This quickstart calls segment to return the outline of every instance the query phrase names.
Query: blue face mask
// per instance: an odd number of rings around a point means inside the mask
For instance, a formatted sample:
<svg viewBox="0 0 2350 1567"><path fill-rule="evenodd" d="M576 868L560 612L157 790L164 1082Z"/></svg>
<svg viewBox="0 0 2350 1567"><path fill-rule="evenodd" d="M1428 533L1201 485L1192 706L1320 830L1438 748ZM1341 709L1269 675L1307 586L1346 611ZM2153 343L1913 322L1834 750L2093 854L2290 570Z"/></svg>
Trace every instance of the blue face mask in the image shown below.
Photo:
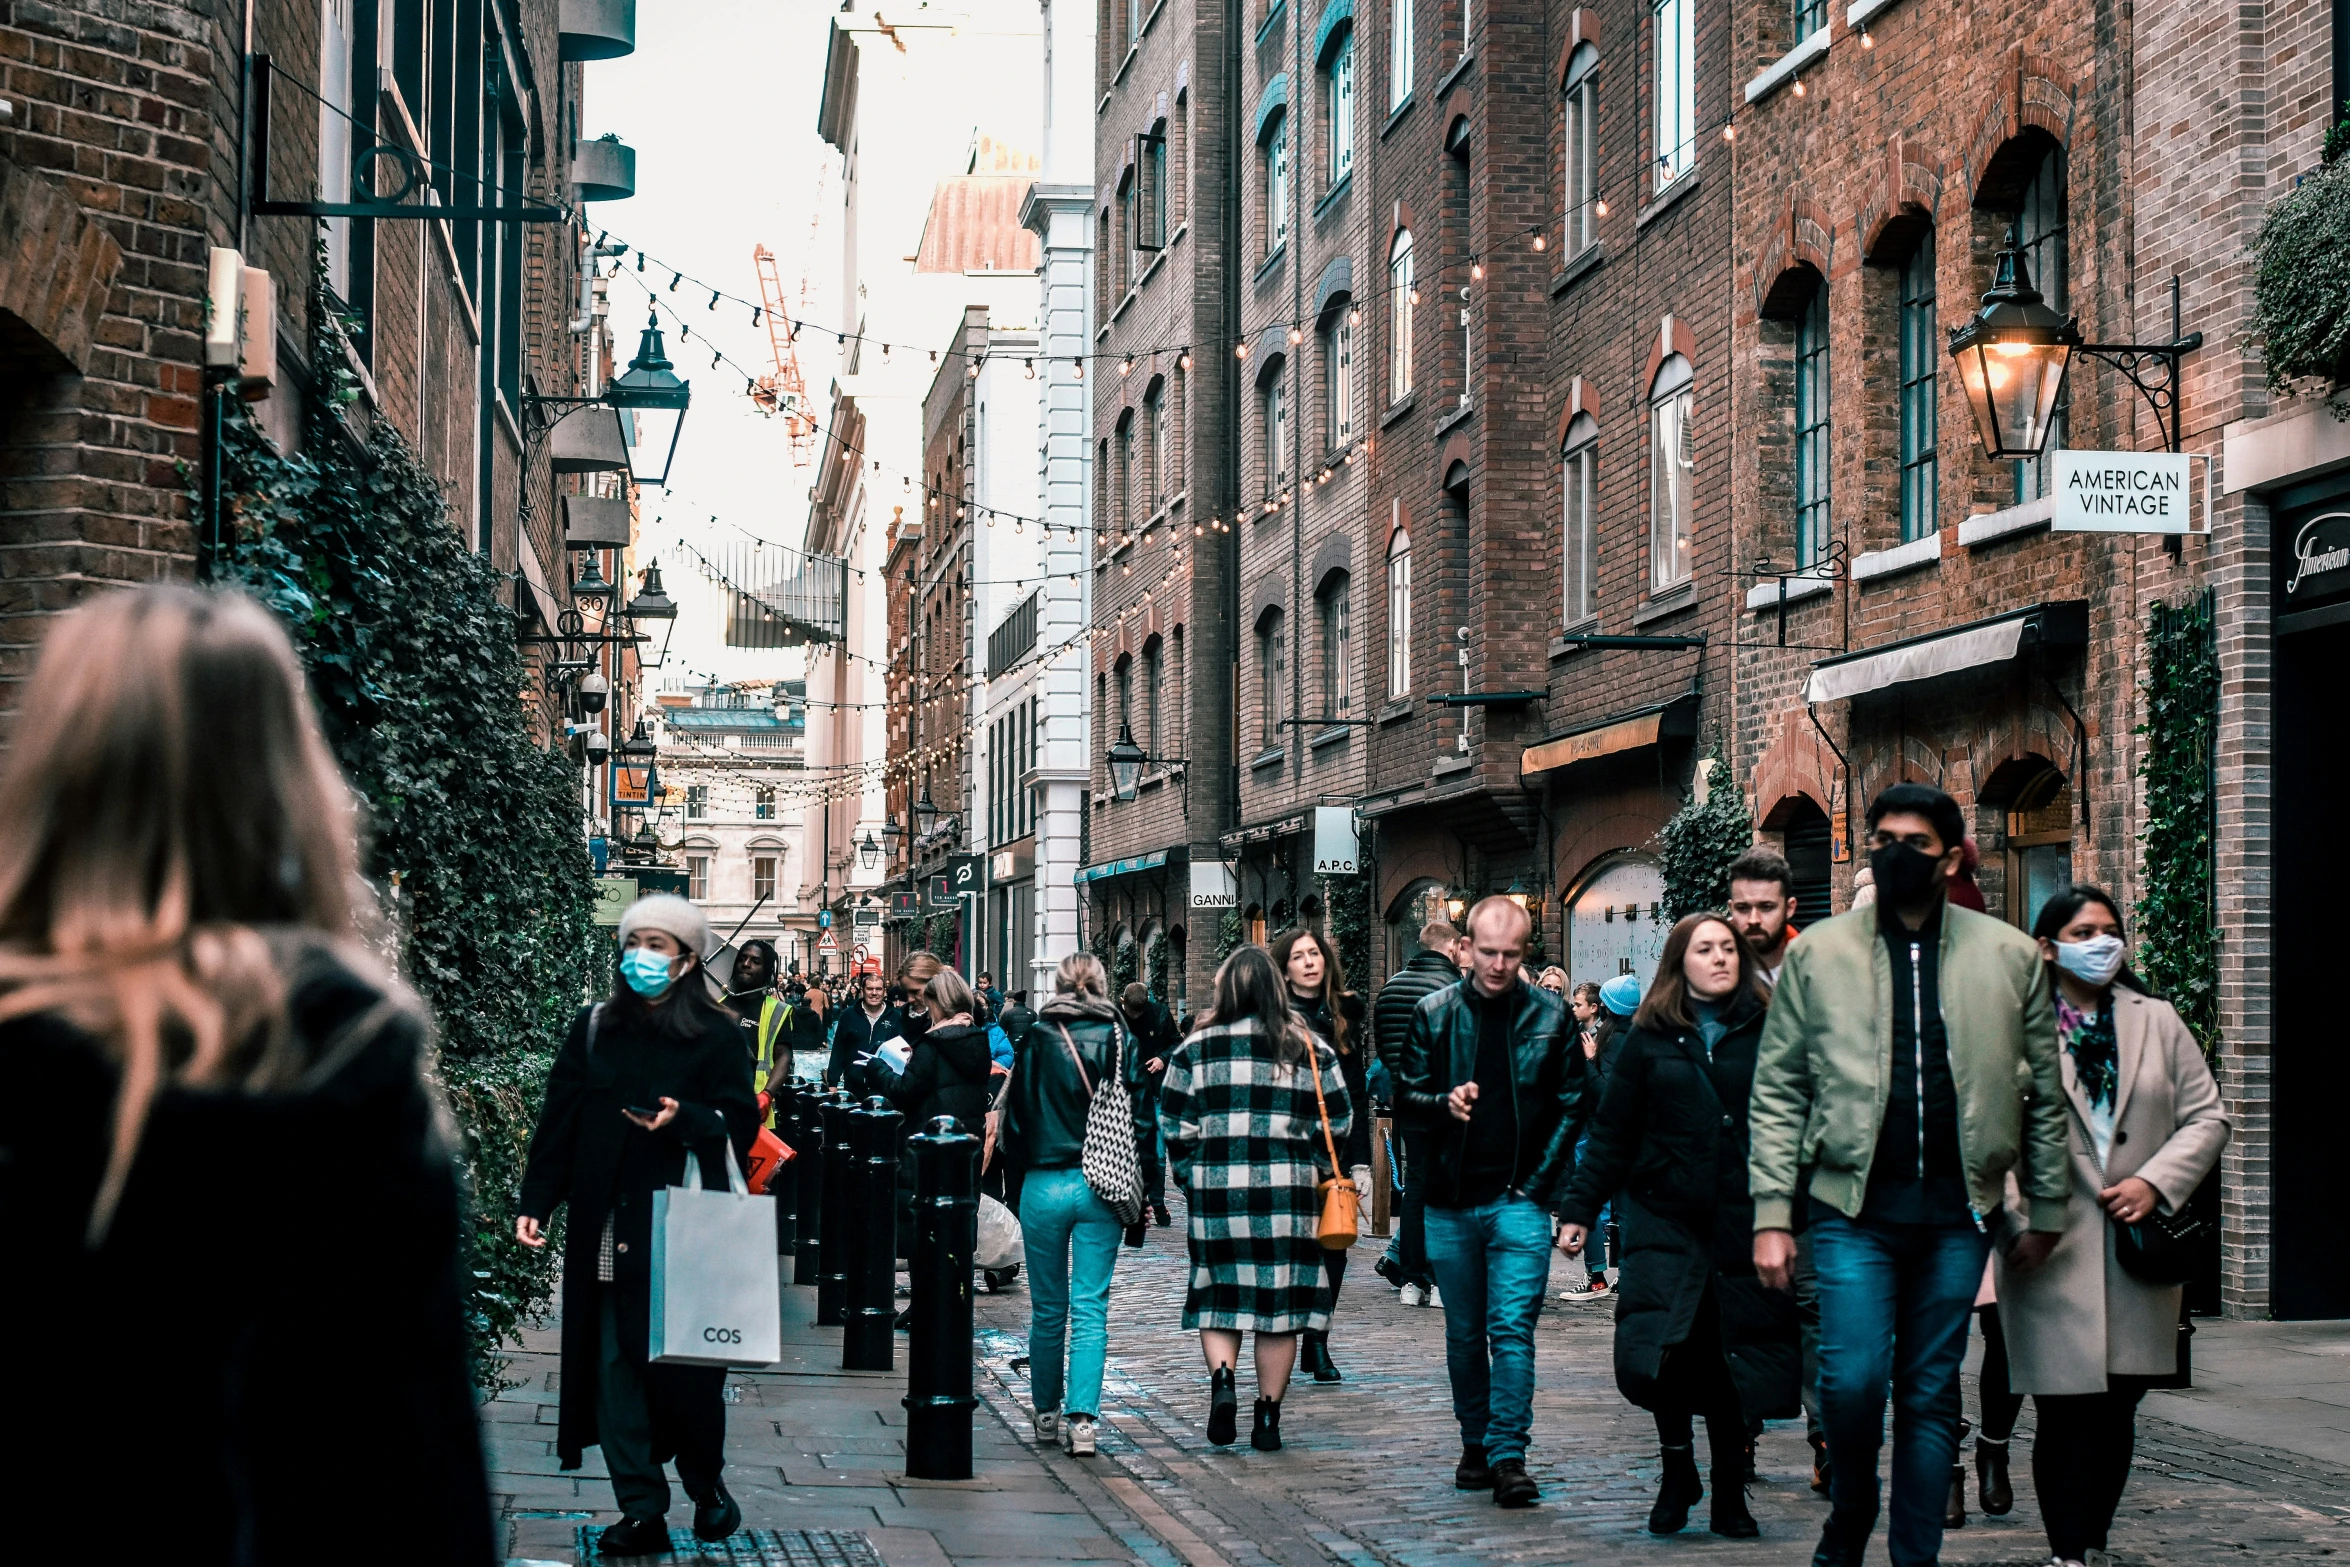
<svg viewBox="0 0 2350 1567"><path fill-rule="evenodd" d="M659 1000L672 985L671 959L644 947L625 950L620 959L621 976L630 988L647 1000Z"/></svg>

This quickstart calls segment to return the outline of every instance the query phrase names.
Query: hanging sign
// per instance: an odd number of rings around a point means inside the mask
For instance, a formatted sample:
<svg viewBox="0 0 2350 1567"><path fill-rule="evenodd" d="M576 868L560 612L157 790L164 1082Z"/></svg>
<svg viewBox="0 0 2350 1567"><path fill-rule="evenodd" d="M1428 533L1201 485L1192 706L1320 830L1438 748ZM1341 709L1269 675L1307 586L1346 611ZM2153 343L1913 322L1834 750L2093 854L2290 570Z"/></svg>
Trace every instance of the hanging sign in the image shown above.
<svg viewBox="0 0 2350 1567"><path fill-rule="evenodd" d="M2089 451L2059 449L2052 454L2056 505L2052 520L2053 530L2137 533L2186 533L2191 531L2190 454L2159 452Z"/></svg>
<svg viewBox="0 0 2350 1567"><path fill-rule="evenodd" d="M1233 865L1223 860L1194 858L1190 863L1190 907L1194 909L1224 909L1237 907L1237 888Z"/></svg>
<svg viewBox="0 0 2350 1567"><path fill-rule="evenodd" d="M595 879L593 886L596 900L592 912L592 922L597 925L617 928L625 911L638 898L639 884L634 876L606 876Z"/></svg>
<svg viewBox="0 0 2350 1567"><path fill-rule="evenodd" d="M1313 845L1315 873L1319 875L1355 875L1359 873L1358 839L1353 808L1346 806L1316 806L1313 811Z"/></svg>

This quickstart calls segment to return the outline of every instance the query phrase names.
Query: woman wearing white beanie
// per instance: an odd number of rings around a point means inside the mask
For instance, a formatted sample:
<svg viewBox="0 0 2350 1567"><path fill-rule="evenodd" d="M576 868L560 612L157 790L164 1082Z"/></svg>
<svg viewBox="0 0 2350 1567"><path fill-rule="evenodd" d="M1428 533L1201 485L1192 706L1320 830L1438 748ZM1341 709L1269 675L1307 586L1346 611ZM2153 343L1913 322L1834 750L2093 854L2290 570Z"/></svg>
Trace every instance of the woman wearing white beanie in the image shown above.
<svg viewBox="0 0 2350 1567"><path fill-rule="evenodd" d="M693 1531L702 1541L722 1540L739 1528L742 1514L722 1483L725 1369L648 1363L652 1193L681 1182L688 1153L700 1158L704 1186L726 1189L725 1143L745 1161L759 1121L750 1060L733 1019L712 1002L700 971L712 939L705 915L682 896L640 898L621 917L616 983L609 999L579 1012L553 1067L523 1180L516 1230L524 1245L545 1245L544 1227L557 1204L569 1203L563 1282L562 1374L557 1446L562 1468L577 1469L585 1446L601 1445L623 1517L598 1542L605 1557L667 1551L670 1491L661 1461L674 1453L679 1480L695 1505Z"/></svg>

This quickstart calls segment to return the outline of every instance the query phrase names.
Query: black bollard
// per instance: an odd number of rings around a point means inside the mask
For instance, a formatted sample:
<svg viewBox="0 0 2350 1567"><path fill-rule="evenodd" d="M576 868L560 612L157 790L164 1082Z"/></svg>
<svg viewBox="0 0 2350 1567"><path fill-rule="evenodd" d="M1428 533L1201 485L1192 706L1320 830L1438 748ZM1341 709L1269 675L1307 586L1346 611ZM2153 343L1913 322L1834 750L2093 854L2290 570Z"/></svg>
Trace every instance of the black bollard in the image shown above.
<svg viewBox="0 0 2350 1567"><path fill-rule="evenodd" d="M775 1199L777 1255L786 1257L796 1253L796 1191L803 1137L798 1128L796 1090L802 1080L793 1076L780 1080L770 1078L769 1094L775 1133L795 1157L785 1161L770 1178L766 1192Z"/></svg>
<svg viewBox="0 0 2350 1567"><path fill-rule="evenodd" d="M856 1264L859 1231L851 1216L853 1155L850 1139L850 1117L856 1107L845 1091L836 1089L826 1095L819 1112L824 1145L822 1206L820 1224L820 1269L817 1281L817 1326L843 1326L848 1274Z"/></svg>
<svg viewBox="0 0 2350 1567"><path fill-rule="evenodd" d="M821 1254L821 1215L824 1190L823 1140L820 1107L824 1091L817 1085L803 1080L793 1093L795 1120L803 1140L792 1145L799 1154L795 1193L797 1245L792 1283L799 1286L817 1286L820 1282Z"/></svg>
<svg viewBox="0 0 2350 1567"><path fill-rule="evenodd" d="M979 1139L958 1131L954 1117L935 1117L926 1134L911 1139L917 1174L910 1310L906 1448L908 1477L939 1480L972 1479L973 1415L973 1261L976 1231Z"/></svg>
<svg viewBox="0 0 2350 1567"><path fill-rule="evenodd" d="M898 1132L903 1116L877 1095L849 1115L853 1153L852 1202L848 1223L856 1232L845 1297L843 1370L888 1371L894 1368L895 1254Z"/></svg>

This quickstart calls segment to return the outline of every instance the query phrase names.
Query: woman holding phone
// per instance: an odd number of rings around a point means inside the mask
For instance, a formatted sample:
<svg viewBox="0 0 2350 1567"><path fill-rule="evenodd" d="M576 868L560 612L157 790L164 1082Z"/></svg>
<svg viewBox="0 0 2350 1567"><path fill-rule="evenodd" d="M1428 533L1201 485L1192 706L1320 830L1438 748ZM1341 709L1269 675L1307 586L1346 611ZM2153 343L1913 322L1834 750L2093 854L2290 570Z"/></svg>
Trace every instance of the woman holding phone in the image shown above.
<svg viewBox="0 0 2350 1567"><path fill-rule="evenodd" d="M524 1174L515 1233L526 1246L546 1245L545 1225L557 1205L569 1203L562 1286L561 1394L556 1444L562 1470L577 1469L585 1446L600 1445L622 1516L598 1541L606 1557L668 1551L670 1492L659 1455L673 1452L680 1481L694 1504L693 1531L701 1541L721 1541L740 1527L742 1513L722 1483L725 1368L649 1363L652 1194L683 1181L686 1158L697 1156L705 1188L728 1189L727 1148L745 1162L759 1122L751 1062L733 1017L713 1002L701 968L712 937L702 912L681 896L639 898L621 917L616 983L610 998L580 1011L554 1063Z"/></svg>

